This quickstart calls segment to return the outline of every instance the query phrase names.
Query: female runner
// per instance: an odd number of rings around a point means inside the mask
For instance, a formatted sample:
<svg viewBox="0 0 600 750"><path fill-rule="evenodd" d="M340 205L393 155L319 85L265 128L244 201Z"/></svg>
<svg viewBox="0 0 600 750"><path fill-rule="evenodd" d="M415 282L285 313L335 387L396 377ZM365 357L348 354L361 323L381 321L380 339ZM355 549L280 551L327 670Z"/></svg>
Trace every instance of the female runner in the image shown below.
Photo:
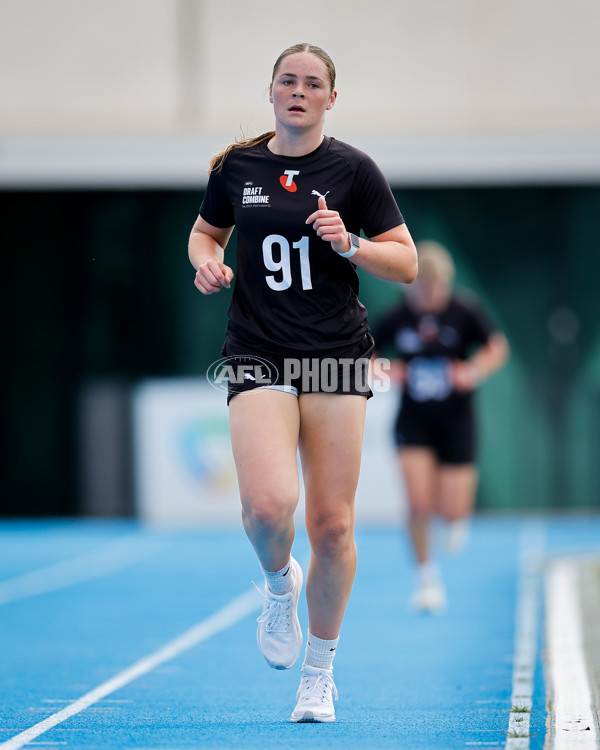
<svg viewBox="0 0 600 750"><path fill-rule="evenodd" d="M292 722L334 722L333 662L343 617L355 576L354 503L359 472L366 402L370 394L366 375L373 346L365 309L359 301L356 266L381 279L411 283L417 275L416 249L385 178L367 154L323 134L324 118L336 102L335 69L330 57L320 48L303 42L286 49L276 61L269 90L276 130L229 145L211 161L206 194L190 236L189 257L196 270L195 287L206 296L230 287L234 274L225 261L225 250L235 225L237 229L237 268L223 353L230 365L229 394L230 430L241 498L243 525L265 574L264 609L258 621L258 645L270 667L287 670L298 660L303 640L296 610L304 573L291 554L294 537L294 511L299 500L297 452L299 448L305 489L306 525L312 551L305 589L309 616L306 650Z"/></svg>
<svg viewBox="0 0 600 750"><path fill-rule="evenodd" d="M453 292L454 263L448 251L436 242L418 242L419 279L407 291L406 298L383 316L375 331L377 349L393 346L398 359L393 370L403 392L395 427L395 440L406 489L409 508L409 529L418 571L416 590L411 603L419 611L439 612L446 607L446 595L439 571L431 554L429 534L432 518L438 514L450 523L449 546L456 550L462 543L474 505L477 485L475 458L475 419L473 393L478 386L506 363L510 352L505 336L492 325L480 304L473 296Z"/></svg>

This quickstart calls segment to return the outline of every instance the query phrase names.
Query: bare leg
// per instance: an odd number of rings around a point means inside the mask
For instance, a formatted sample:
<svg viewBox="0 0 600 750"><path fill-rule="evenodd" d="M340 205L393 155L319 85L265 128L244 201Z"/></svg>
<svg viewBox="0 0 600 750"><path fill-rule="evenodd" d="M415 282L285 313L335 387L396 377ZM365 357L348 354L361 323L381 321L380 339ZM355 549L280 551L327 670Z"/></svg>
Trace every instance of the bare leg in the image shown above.
<svg viewBox="0 0 600 750"><path fill-rule="evenodd" d="M406 487L409 505L409 527L414 554L418 564L425 564L429 559L429 525L436 508L436 497L438 490L438 465L436 457L432 451L424 447L411 447L399 449L400 462Z"/></svg>
<svg viewBox="0 0 600 750"><path fill-rule="evenodd" d="M367 398L362 396L315 393L300 395L301 428L300 439L301 454L306 493L306 523L311 545L311 559L306 588L310 632L319 638L330 640L338 637L355 576L357 555L354 537L354 501L359 476Z"/></svg>
<svg viewBox="0 0 600 750"><path fill-rule="evenodd" d="M438 512L448 521L454 521L467 518L472 514L475 501L478 479L478 474L473 464L465 464L455 465L445 464L440 467L439 476L439 503Z"/></svg>
<svg viewBox="0 0 600 750"><path fill-rule="evenodd" d="M440 467L440 488L438 500L439 504L438 508L440 515L448 521L448 532L446 540L446 550L451 553L457 553L464 547L468 534L468 520L472 514L475 503L478 475L474 465L470 464L453 465L445 464Z"/></svg>
<svg viewBox="0 0 600 750"><path fill-rule="evenodd" d="M431 519L436 510L439 490L439 465L437 459L431 450L424 447L403 448L400 453L405 479L410 508L409 520L412 544L417 564L417 587L411 599L411 606L420 611L438 612L446 607L446 597L435 562L431 558L429 546L429 531Z"/></svg>
<svg viewBox="0 0 600 750"><path fill-rule="evenodd" d="M297 448L299 433L299 410L297 397L291 394L269 389L261 389L236 395L230 402L230 426L233 451L241 496L243 521L246 533L256 552L263 569L269 571L278 571L288 562L294 537L294 524L293 515L299 499L299 483L297 463Z"/></svg>

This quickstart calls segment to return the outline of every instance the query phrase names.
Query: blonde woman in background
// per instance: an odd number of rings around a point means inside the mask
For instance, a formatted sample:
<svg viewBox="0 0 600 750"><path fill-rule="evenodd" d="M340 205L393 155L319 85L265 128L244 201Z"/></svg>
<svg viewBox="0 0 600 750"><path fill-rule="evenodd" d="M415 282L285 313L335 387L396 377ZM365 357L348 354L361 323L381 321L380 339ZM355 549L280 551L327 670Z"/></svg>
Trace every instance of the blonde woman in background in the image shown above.
<svg viewBox="0 0 600 750"><path fill-rule="evenodd" d="M430 538L431 521L437 514L450 523L449 546L456 549L464 542L468 521L474 507L478 478L476 466L476 430L473 394L477 387L505 364L510 356L506 337L494 327L479 303L472 295L453 292L454 264L449 252L437 242L425 241L417 244L419 271L418 279L407 289L403 301L385 314L374 332L377 351L393 346L397 357L392 372L403 393L395 425L395 441L406 488L409 510L408 525L417 568L417 587L410 603L419 611L439 612L446 607L447 599L439 569L432 557Z"/></svg>

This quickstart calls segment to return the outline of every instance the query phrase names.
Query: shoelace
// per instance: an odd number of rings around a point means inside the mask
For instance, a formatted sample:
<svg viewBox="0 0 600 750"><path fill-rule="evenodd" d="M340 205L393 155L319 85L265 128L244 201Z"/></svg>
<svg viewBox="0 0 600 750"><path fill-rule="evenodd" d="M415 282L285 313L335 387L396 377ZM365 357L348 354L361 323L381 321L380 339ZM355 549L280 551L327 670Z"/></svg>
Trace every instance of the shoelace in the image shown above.
<svg viewBox="0 0 600 750"><path fill-rule="evenodd" d="M326 673L321 673L317 675L304 675L302 679L303 683L299 692L303 694L300 700L306 702L312 699L316 694L321 703L330 700L331 693L337 701L338 695L336 687L332 677Z"/></svg>
<svg viewBox="0 0 600 750"><path fill-rule="evenodd" d="M290 627L289 613L291 596L285 601L280 601L276 599L272 599L266 592L262 590L253 582L255 587L265 598L265 607L262 614L257 618L257 622L262 623L266 623L266 630L270 632L288 632Z"/></svg>

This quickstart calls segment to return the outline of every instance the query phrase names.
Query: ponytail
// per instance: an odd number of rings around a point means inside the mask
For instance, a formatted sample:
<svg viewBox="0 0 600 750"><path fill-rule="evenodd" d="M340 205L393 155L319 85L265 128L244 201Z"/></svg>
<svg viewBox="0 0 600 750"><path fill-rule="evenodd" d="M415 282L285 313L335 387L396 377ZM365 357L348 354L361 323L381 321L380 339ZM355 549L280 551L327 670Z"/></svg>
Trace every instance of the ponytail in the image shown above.
<svg viewBox="0 0 600 750"><path fill-rule="evenodd" d="M275 135L275 131L269 131L261 135L247 138L233 142L212 157L209 163L209 175L215 173L220 173L223 167L225 161L230 152L237 149L245 149L271 140Z"/></svg>

